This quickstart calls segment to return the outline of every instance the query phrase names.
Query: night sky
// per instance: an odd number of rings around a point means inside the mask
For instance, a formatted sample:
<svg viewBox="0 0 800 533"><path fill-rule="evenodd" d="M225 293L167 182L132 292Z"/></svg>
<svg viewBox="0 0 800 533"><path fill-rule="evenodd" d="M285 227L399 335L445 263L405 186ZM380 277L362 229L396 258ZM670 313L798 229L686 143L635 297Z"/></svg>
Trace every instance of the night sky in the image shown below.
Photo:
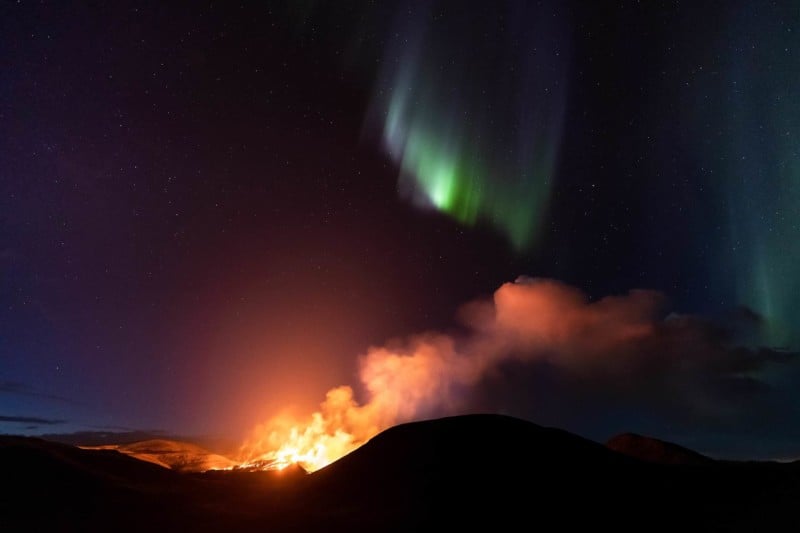
<svg viewBox="0 0 800 533"><path fill-rule="evenodd" d="M470 335L459 308L522 276L557 280L553 300L580 290L590 302L641 288L657 292L656 333L625 351L625 362L658 355L658 364L602 364L619 351L574 343L557 345L570 363L524 359L503 362L464 391L459 408L435 407L430 414L492 409L601 439L627 430L647 432L721 455L800 456L800 370L794 355L800 341L800 5L784 2L223 2L174 7L158 2L16 2L0 6L0 432L38 434L90 430L159 430L178 435L240 436L286 406L312 411L332 386L358 383L358 359L371 347L432 329L460 339ZM611 303L595 309L605 317L630 317ZM572 348L598 354L590 363L574 363ZM592 339L593 330L575 326L569 335ZM525 277L517 287L538 286Z"/></svg>

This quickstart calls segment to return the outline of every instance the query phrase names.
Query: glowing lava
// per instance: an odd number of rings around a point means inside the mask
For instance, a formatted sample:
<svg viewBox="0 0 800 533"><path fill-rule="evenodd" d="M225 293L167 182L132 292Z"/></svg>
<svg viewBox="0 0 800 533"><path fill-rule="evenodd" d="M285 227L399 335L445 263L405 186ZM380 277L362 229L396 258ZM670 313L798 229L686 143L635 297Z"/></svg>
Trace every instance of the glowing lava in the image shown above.
<svg viewBox="0 0 800 533"><path fill-rule="evenodd" d="M241 462L239 468L259 470L280 470L292 465L298 465L308 472L312 472L324 467L355 449L383 428L360 425L357 420L362 418L364 407L357 405L353 399L352 388L345 386L329 390L320 410L303 421L287 415L279 415L268 422L257 427L250 438L241 449Z"/></svg>
<svg viewBox="0 0 800 533"><path fill-rule="evenodd" d="M239 467L244 469L281 470L292 465L298 465L308 472L312 472L324 467L355 448L351 435L340 431L330 434L323 430L319 413L315 413L310 424L299 423L288 427L282 420L275 420L256 430L263 437L248 442L245 446L245 459Z"/></svg>

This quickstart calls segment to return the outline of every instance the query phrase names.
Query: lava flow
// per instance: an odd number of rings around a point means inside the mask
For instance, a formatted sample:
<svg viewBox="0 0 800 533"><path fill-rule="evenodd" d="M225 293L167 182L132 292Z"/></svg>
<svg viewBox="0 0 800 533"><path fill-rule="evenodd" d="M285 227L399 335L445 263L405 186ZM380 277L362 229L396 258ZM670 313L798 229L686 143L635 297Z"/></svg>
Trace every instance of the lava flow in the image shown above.
<svg viewBox="0 0 800 533"><path fill-rule="evenodd" d="M328 392L327 396L320 409L305 420L297 420L287 415L277 416L268 422L257 427L252 436L242 447L242 460L238 468L256 470L280 470L292 465L298 465L308 472L316 471L355 449L379 431L379 427L359 427L357 420L364 410L364 406L358 406L353 399L352 388L345 386L341 386Z"/></svg>

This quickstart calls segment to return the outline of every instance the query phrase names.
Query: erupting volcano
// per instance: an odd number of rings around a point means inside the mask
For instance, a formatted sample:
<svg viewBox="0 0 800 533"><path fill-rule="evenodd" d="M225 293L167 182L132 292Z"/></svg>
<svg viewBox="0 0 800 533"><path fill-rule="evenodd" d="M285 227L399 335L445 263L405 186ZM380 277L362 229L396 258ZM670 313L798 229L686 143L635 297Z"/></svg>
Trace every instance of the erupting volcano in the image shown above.
<svg viewBox="0 0 800 533"><path fill-rule="evenodd" d="M318 411L304 418L283 414L257 427L241 449L240 467L247 469L281 469L296 463L309 472L318 470L360 446L382 430L399 423L411 421L432 413L452 414L469 408L469 391L490 370L505 362L546 362L569 371L591 374L598 364L607 366L602 372L613 372L618 365L625 367L651 364L630 357L638 352L637 345L649 342L673 328L662 322L662 297L654 292L634 291L625 296L604 298L593 303L581 292L558 281L520 277L516 282L503 284L495 293L492 301L477 301L465 306L460 315L467 329L460 336L431 332L410 337L405 342L393 341L382 347L373 347L361 358L359 376L365 395L364 403L358 402L351 386L339 386L328 392Z"/></svg>
<svg viewBox="0 0 800 533"><path fill-rule="evenodd" d="M654 291L637 290L593 301L580 290L554 280L522 277L497 289L491 300L477 300L463 307L459 314L463 327L459 333L426 332L369 349L360 359L359 378L364 400L359 402L353 387L343 385L329 390L318 411L303 418L284 413L257 427L241 449L241 469L281 469L296 463L309 472L318 470L362 445L379 432L397 424L436 415L462 414L487 409L473 398L496 382L493 398L513 385L515 373L528 372L557 379L559 384L575 382L579 389L567 396L579 399L589 393L599 400L594 407L599 417L620 402L637 403L651 417L719 417L730 409L735 399L731 388L752 382L752 378L732 372L767 370L785 359L785 355L767 350L756 352L734 344L714 325L697 317L666 314L664 296ZM548 394L526 384L514 393L539 394L537 407L550 408ZM704 384L710 380L726 383L726 388L708 389ZM580 402L582 412L590 408ZM668 405L661 400L670 397Z"/></svg>

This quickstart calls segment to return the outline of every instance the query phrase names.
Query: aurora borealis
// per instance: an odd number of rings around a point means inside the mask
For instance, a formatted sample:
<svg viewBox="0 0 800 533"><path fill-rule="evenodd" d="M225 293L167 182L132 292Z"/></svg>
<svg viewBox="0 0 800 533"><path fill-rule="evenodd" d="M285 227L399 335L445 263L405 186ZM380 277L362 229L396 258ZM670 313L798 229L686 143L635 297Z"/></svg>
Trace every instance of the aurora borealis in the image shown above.
<svg viewBox="0 0 800 533"><path fill-rule="evenodd" d="M733 267L738 302L757 311L766 319L769 342L795 349L799 346L800 284L798 269L800 262L800 132L800 107L800 39L795 28L800 19L800 10L792 9L730 14L725 31L738 46L740 56L734 58L729 50L724 89L720 91L725 103L724 120L728 125L728 134L715 143L713 151L724 154L717 183L725 206L730 235L724 261ZM752 71L763 73L753 80Z"/></svg>
<svg viewBox="0 0 800 533"><path fill-rule="evenodd" d="M0 77L0 410L0 431L39 433L127 429L241 436L279 411L312 412L328 390L347 385L361 406L368 391L358 386L358 366L364 355L435 331L482 362L486 338L504 357L479 379L455 380L454 388L475 388L467 405L550 423L599 440L616 431L645 431L726 452L800 456L793 427L800 427L800 373L795 362L800 343L800 15L796 2L543 1L342 3L313 1L198 5L184 9L147 1L75 6L21 2L0 7L0 50L8 50ZM574 339L559 339L565 361L524 354L530 344L507 351L485 301L513 280L548 280L581 316L568 331L574 337L606 321L607 301L653 302L641 321L648 330L634 347L616 343L586 369L573 360ZM634 374L642 383L613 381Z"/></svg>
<svg viewBox="0 0 800 533"><path fill-rule="evenodd" d="M520 251L532 246L546 214L563 124L566 66L570 49L564 42L563 20L551 16L546 24L539 17L545 10L514 3L498 13L499 21L478 20L466 13L444 22L436 18L434 4L418 3L409 9L397 11L395 38L388 40L385 59L376 86L370 119L380 131L383 147L400 168L400 192L420 206L434 208L469 226L481 220L495 227ZM463 54L465 49L482 49L482 54Z"/></svg>
<svg viewBox="0 0 800 533"><path fill-rule="evenodd" d="M797 263L800 258L800 227L797 222L800 189L798 128L800 117L796 103L800 94L800 42L796 29L800 13L791 3L776 3L764 9L738 2L716 14L714 28L706 28L701 19L692 16L692 9L671 19L678 36L693 35L686 39L676 39L664 53L659 77L670 80L671 91L652 90L646 96L646 110L654 116L636 131L646 137L646 128L664 135L646 167L653 187L671 188L677 196L668 194L661 200L673 203L672 216L659 218L657 224L665 224L664 230L648 226L656 236L688 226L692 228L669 260L679 264L684 277L698 280L703 290L692 289L691 300L719 310L739 305L756 312L763 320L761 332L765 343L790 349L797 349L800 303ZM650 204L654 198L645 195L640 201ZM658 109L667 109L664 117Z"/></svg>
<svg viewBox="0 0 800 533"><path fill-rule="evenodd" d="M549 214L551 192L558 178L557 168L571 72L568 17L553 3L535 6L509 3L500 10L501 26L492 18L453 17L444 38L430 3L396 12L397 33L388 39L386 57L376 86L370 121L382 121L382 145L400 169L399 192L419 206L435 208L468 227L484 221L504 234L518 252L531 249ZM756 311L764 320L765 343L796 349L800 290L796 274L800 251L798 154L797 127L800 122L796 104L800 95L800 69L795 53L799 41L794 30L800 14L788 4L761 11L741 4L723 12L701 46L690 39L664 54L664 67L682 69L672 62L697 59L676 91L680 107L676 122L659 126L673 129L676 152L658 154L653 174L644 178L657 184L664 169L676 164L691 176L700 195L682 199L680 215L701 218L711 214L721 233L713 242L687 242L683 255L714 253L716 265L708 265L710 293L723 292L723 305L733 303ZM685 33L700 31L688 12L679 14L672 22ZM664 93L643 95L650 109L665 105ZM481 48L482 54L462 54L459 50ZM535 22L523 28L518 23L522 20Z"/></svg>

